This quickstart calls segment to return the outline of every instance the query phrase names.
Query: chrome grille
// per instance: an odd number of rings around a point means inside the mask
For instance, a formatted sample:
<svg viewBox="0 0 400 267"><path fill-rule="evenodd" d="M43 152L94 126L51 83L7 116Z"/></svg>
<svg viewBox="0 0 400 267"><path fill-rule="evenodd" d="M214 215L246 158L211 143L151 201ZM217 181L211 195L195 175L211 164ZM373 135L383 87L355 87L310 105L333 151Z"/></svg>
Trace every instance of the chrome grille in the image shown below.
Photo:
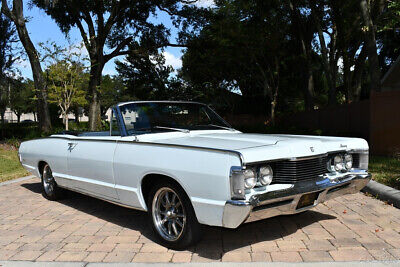
<svg viewBox="0 0 400 267"><path fill-rule="evenodd" d="M360 162L360 155L356 153L352 153L354 154L351 154L353 158L353 167L355 168L359 168Z"/></svg>
<svg viewBox="0 0 400 267"><path fill-rule="evenodd" d="M274 163L273 168L274 172L274 176L272 184L283 183L293 183L316 179L320 175L327 173L327 156L322 156L324 157L319 157L308 159L292 161L288 160L277 162Z"/></svg>

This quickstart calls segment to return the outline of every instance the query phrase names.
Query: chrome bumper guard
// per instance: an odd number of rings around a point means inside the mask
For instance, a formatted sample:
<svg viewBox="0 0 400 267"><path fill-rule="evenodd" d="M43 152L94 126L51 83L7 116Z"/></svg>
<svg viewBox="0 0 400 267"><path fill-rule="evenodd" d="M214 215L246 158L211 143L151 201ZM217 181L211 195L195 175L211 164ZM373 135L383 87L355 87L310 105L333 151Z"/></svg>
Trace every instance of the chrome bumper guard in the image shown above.
<svg viewBox="0 0 400 267"><path fill-rule="evenodd" d="M228 200L225 204L222 223L223 227L232 228L236 228L243 223L251 222L268 218L280 215L295 214L310 209L318 204L333 198L347 194L357 193L371 180L371 174L364 172L353 172L340 177L330 178L326 177L317 179L312 181L300 182L287 189L268 192L254 195L248 200ZM304 206L303 203L299 205L302 196L314 193L315 199L310 205Z"/></svg>

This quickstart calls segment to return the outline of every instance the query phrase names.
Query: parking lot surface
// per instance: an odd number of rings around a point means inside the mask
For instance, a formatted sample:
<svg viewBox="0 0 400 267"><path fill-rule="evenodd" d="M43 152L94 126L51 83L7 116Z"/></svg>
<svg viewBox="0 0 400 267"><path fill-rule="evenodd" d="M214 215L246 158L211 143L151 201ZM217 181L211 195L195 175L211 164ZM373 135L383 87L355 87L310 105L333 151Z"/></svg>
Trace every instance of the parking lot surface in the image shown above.
<svg viewBox="0 0 400 267"><path fill-rule="evenodd" d="M141 262L268 262L273 261L284 262L400 260L400 210L361 193L341 197L318 206L309 211L296 215L282 216L244 225L233 230L204 226L204 237L200 243L183 251L173 251L154 243L154 238L146 213L121 207L99 200L71 192L67 199L57 202L47 201L41 194L41 186L38 178L0 186L0 261L24 261Z"/></svg>

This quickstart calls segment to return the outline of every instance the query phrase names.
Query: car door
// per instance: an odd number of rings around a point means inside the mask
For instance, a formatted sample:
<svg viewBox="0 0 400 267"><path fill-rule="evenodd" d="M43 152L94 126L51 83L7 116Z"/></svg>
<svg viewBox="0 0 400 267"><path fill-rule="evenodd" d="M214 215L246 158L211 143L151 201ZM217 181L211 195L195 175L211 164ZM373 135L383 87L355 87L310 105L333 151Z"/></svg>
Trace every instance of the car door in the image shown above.
<svg viewBox="0 0 400 267"><path fill-rule="evenodd" d="M93 194L97 196L113 200L118 199L115 187L113 164L114 153L117 145L117 140L120 139L120 135L115 130L111 129L108 136L90 136L80 137L69 141L66 148L68 151L68 173L70 177L70 186L76 189Z"/></svg>

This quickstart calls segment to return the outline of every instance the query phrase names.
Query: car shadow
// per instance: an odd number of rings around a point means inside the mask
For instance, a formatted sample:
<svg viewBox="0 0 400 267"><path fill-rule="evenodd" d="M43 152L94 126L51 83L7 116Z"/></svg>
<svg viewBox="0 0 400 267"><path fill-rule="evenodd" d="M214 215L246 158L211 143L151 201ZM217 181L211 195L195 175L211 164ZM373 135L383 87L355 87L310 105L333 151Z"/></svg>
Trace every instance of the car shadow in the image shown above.
<svg viewBox="0 0 400 267"><path fill-rule="evenodd" d="M291 236L304 233L298 230L320 221L336 219L336 217L331 215L318 212L319 211L310 210L299 214L282 216L271 218L255 222L244 224L236 229L228 229L219 227L203 226L203 233L202 240L193 247L186 248L187 251L196 253L198 256L212 260L221 260L223 253L231 251L250 251L249 246L265 241L272 241L284 238L289 240ZM78 193L68 191L68 196L64 199L58 202L80 211L124 228L139 231L146 238L157 243L157 240L151 228L147 214L144 212L122 207ZM21 186L35 193L41 194L41 183L24 183Z"/></svg>

